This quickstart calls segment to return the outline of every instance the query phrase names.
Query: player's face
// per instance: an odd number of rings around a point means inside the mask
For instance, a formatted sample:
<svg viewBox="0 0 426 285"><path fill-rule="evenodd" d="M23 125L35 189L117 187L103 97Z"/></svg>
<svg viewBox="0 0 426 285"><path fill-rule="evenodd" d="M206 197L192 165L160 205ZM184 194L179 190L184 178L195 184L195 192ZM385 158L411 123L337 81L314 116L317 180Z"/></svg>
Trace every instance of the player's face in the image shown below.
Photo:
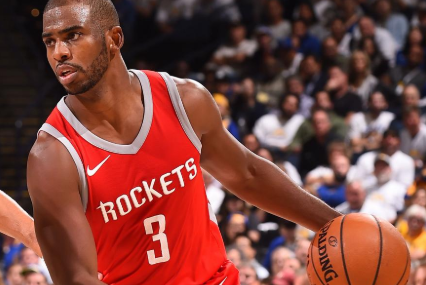
<svg viewBox="0 0 426 285"><path fill-rule="evenodd" d="M101 80L109 65L109 56L104 35L92 22L90 18L90 6L81 4L69 4L71 5L57 7L46 12L43 19L43 40L46 46L48 61L60 83L61 83L69 94L74 95L84 93L90 90Z"/></svg>

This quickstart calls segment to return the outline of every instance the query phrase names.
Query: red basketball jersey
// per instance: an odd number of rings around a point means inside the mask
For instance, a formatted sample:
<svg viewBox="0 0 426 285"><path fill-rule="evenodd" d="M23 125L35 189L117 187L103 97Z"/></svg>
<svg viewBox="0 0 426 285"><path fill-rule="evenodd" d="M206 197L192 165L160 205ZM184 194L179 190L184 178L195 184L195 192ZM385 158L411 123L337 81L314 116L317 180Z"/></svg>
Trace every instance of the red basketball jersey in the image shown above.
<svg viewBox="0 0 426 285"><path fill-rule="evenodd" d="M77 167L80 179L82 201L96 244L99 271L104 275L103 281L108 284L130 285L151 284L235 284L239 283L226 274L227 261L222 239L213 213L208 203L199 162L200 158L201 145L188 120L174 81L168 74L148 71L131 71L136 74L142 86L144 102L144 117L140 131L132 144L128 145L113 144L98 137L85 128L77 119L65 104L65 96L58 104L41 129L60 140L69 151ZM217 282L211 279L219 275Z"/></svg>

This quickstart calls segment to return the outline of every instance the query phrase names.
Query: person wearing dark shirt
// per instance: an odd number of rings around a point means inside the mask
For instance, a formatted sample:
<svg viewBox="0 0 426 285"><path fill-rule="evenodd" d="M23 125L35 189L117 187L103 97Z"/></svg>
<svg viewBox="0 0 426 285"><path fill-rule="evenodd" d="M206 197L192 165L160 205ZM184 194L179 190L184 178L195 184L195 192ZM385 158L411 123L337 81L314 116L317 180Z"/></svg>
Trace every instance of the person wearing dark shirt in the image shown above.
<svg viewBox="0 0 426 285"><path fill-rule="evenodd" d="M334 110L336 114L344 118L347 123L353 114L362 111L362 105L363 105L361 97L356 94L349 91L348 76L343 72L341 68L337 66L334 66L329 69L329 79L325 87L333 99Z"/></svg>
<svg viewBox="0 0 426 285"><path fill-rule="evenodd" d="M303 20L299 19L293 22L292 33L289 37L283 41L287 44L291 44L298 47L298 52L302 53L304 56L311 54L316 55L320 55L321 45L320 41L316 37L312 35L308 32L308 28L306 24Z"/></svg>
<svg viewBox="0 0 426 285"><path fill-rule="evenodd" d="M267 113L267 109L265 105L259 102L256 98L258 94L256 90L255 84L251 78L245 78L241 83L241 88L234 101L231 105L231 109L233 110L232 117L244 134L251 133L255 123L259 118Z"/></svg>
<svg viewBox="0 0 426 285"><path fill-rule="evenodd" d="M344 140L332 131L330 119L328 114L325 110L319 109L315 109L312 114L312 123L314 131L314 136L309 140L303 144L300 159L300 170L299 172L303 178L310 170L312 170L321 165L328 165L328 159L327 148L330 143L334 141Z"/></svg>

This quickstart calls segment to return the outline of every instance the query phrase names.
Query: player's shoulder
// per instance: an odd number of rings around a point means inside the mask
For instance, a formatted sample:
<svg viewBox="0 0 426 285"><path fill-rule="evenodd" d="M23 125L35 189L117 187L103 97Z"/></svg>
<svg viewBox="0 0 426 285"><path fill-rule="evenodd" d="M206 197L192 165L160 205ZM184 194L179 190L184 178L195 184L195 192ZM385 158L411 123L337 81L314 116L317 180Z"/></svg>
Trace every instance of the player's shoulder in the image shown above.
<svg viewBox="0 0 426 285"><path fill-rule="evenodd" d="M172 77L175 83L181 98L185 111L194 130L199 137L211 130L213 125L218 122L221 122L220 115L212 95L202 84L190 79L184 79Z"/></svg>
<svg viewBox="0 0 426 285"><path fill-rule="evenodd" d="M188 101L194 101L192 100L201 101L206 100L211 101L212 97L209 91L200 83L194 80L182 78L172 77L174 81L179 92L181 98L184 103Z"/></svg>
<svg viewBox="0 0 426 285"><path fill-rule="evenodd" d="M28 161L29 159L29 163L36 164L43 163L51 158L56 158L58 159L69 154L66 149L60 141L51 135L41 130L38 134L36 141L30 151Z"/></svg>

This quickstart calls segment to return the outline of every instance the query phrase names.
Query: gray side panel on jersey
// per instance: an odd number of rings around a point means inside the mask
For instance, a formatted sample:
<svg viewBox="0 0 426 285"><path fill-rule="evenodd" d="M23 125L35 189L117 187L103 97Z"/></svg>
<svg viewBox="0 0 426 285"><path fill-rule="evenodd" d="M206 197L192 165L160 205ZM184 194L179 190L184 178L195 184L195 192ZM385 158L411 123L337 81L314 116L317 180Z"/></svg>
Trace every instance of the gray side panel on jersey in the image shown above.
<svg viewBox="0 0 426 285"><path fill-rule="evenodd" d="M88 187L83 164L77 152L73 146L68 139L64 136L55 128L52 125L45 123L40 129L39 131L43 131L49 134L59 140L63 144L70 154L76 165L80 181L81 188L80 190L80 194L83 206L85 212L87 208L88 198Z"/></svg>
<svg viewBox="0 0 426 285"><path fill-rule="evenodd" d="M214 222L217 226L218 223L216 217L216 215L215 215L213 210L210 204L211 203L208 203L208 207L209 215L210 220Z"/></svg>
<svg viewBox="0 0 426 285"><path fill-rule="evenodd" d="M158 73L162 76L167 86L168 90L174 109L183 129L190 140L199 152L201 153L202 146L201 142L194 131L189 120L185 110L179 93L176 85L170 74L163 72Z"/></svg>

